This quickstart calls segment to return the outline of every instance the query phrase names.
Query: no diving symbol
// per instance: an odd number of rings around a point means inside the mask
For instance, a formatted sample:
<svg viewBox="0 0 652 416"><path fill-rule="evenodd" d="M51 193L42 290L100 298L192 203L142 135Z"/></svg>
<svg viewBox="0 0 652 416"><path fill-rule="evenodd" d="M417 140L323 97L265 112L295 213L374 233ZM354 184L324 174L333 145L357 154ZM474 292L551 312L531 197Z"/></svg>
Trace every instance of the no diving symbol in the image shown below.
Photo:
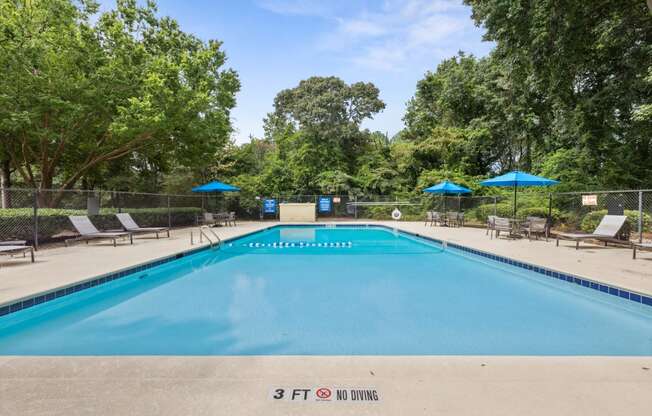
<svg viewBox="0 0 652 416"><path fill-rule="evenodd" d="M328 399L330 399L331 395L331 390L327 388L318 388L315 393L317 398L325 400Z"/></svg>

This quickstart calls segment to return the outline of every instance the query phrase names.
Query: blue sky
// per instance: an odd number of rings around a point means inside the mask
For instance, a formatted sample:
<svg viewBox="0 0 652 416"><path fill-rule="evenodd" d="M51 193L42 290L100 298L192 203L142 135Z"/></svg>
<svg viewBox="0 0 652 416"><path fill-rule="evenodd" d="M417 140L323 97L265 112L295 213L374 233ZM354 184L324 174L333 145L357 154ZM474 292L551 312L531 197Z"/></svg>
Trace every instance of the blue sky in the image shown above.
<svg viewBox="0 0 652 416"><path fill-rule="evenodd" d="M248 141L249 135L262 136L263 117L272 110L274 96L281 90L296 86L300 80L313 76L337 76L350 83L360 81L373 82L380 90L386 109L373 120L365 122L364 127L393 135L403 127L402 118L406 103L414 93L417 82L427 70L434 70L440 61L454 55L460 50L484 57L491 49L493 44L482 41L483 30L474 26L469 9L456 0L388 0L384 1L298 0L157 0L160 15L170 15L178 20L184 31L191 32L203 39L220 39L229 58L227 64L239 73L242 85L232 117L236 131L234 138L239 143Z"/></svg>

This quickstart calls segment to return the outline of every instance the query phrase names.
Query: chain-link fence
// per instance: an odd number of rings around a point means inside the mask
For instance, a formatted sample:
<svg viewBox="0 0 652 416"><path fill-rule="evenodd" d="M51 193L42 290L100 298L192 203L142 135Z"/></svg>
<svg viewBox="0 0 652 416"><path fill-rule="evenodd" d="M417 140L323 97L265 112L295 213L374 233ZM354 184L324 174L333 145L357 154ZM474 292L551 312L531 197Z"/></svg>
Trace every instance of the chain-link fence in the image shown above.
<svg viewBox="0 0 652 416"><path fill-rule="evenodd" d="M563 230L591 232L595 229L603 216L607 214L616 215L624 215L628 217L626 234L630 234L630 238L640 241L652 239L652 190L629 190L624 191L567 192L551 194L551 216L557 228Z"/></svg>
<svg viewBox="0 0 652 416"><path fill-rule="evenodd" d="M204 198L200 195L176 195L103 191L12 189L0 189L0 241L17 240L24 240L36 246L42 243L58 241L78 235L67 216L74 215L89 215L99 230L120 230L121 225L114 214L123 212L130 213L136 222L142 227L151 227L158 226L173 227L194 225L203 211Z"/></svg>
<svg viewBox="0 0 652 416"><path fill-rule="evenodd" d="M59 241L77 235L67 216L72 215L89 215L96 226L103 230L121 229L114 213L129 212L141 227L167 226L175 227L196 225L203 212L235 212L238 219L253 220L277 220L281 203L310 203L315 205L317 217L322 220L392 220L392 212L397 208L401 213L400 221L423 221L427 211L450 212L464 212L466 225L484 225L489 215L523 218L533 216L549 218L554 230L592 232L605 214L627 215L630 238L638 240L652 240L652 190L551 193L526 190L518 192L515 211L513 194L505 193L494 196L449 196L425 194L396 196L368 195L276 195L259 196L245 192L234 193L177 195L105 191L13 189L0 189L0 241L13 240L25 240L32 244Z"/></svg>

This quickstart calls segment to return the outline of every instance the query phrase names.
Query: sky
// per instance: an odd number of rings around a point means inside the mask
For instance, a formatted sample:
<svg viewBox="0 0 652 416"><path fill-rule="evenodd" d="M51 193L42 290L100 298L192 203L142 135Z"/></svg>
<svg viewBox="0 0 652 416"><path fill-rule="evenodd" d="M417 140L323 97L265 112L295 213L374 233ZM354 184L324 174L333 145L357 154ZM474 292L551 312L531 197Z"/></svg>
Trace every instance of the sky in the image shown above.
<svg viewBox="0 0 652 416"><path fill-rule="evenodd" d="M348 0L157 0L159 14L174 17L184 30L205 40L220 39L227 56L227 65L238 72L242 86L237 96L237 106L231 114L236 131L233 136L237 143L249 142L249 136L263 137L263 117L273 110L273 99L279 91L296 86L303 79L313 76L337 76L349 83L361 81L374 83L380 90L380 96L387 108L371 120L364 122L363 127L387 133L391 137L403 128L403 116L407 102L414 94L417 82L429 70L435 70L439 62L462 51L479 56L487 55L494 44L482 41L483 30L473 25L470 8L455 0ZM109 7L113 1L107 0L103 8Z"/></svg>

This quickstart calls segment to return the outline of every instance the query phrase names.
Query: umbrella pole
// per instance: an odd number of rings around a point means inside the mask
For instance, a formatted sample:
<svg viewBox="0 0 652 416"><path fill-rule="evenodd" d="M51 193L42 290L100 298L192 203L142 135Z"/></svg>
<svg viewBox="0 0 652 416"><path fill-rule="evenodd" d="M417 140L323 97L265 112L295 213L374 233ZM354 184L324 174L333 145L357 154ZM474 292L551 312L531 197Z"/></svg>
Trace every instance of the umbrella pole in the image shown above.
<svg viewBox="0 0 652 416"><path fill-rule="evenodd" d="M513 209L513 216L514 220L516 218L516 214L517 208L516 209L517 193L517 186L515 183L514 188L514 192Z"/></svg>

